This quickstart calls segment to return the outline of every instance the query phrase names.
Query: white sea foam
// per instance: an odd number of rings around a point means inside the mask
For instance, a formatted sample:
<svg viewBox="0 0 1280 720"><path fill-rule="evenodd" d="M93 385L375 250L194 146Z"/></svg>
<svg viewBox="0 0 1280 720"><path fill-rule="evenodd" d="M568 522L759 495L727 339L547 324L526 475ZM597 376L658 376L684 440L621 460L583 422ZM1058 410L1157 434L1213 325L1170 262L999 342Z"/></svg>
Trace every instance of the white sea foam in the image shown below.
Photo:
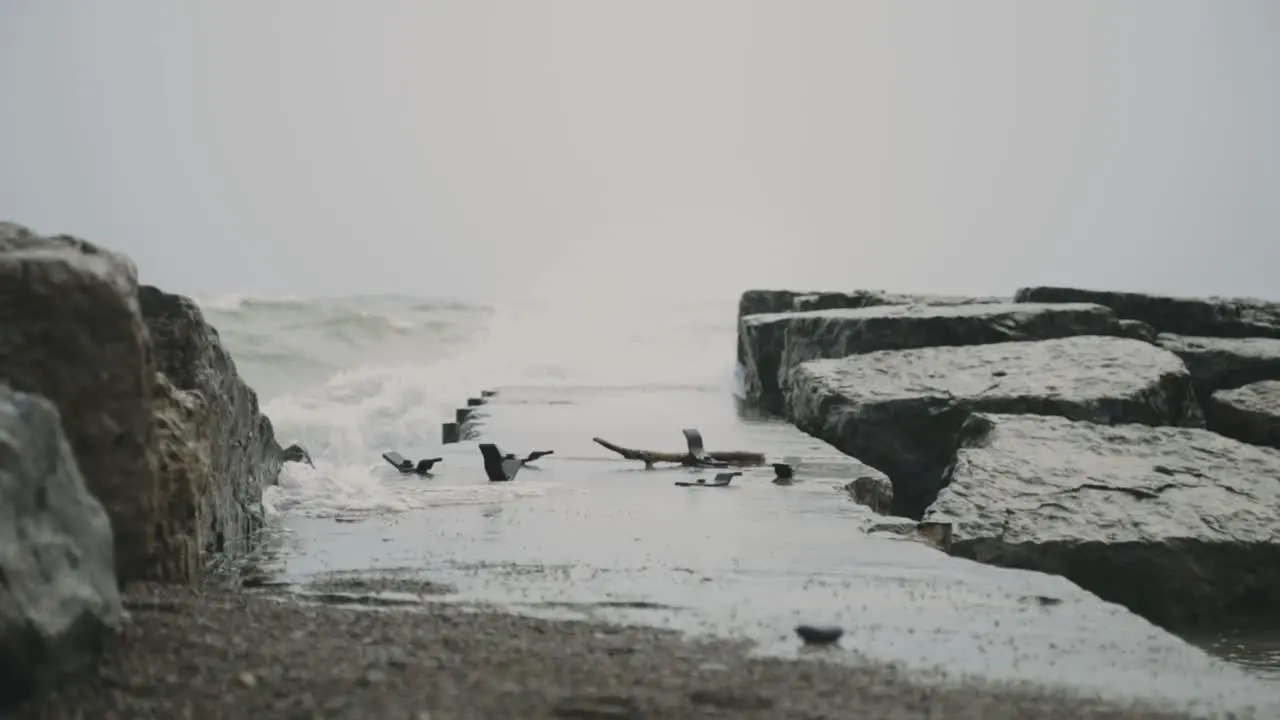
<svg viewBox="0 0 1280 720"><path fill-rule="evenodd" d="M269 512L316 516L395 512L433 505L499 502L551 490L537 480L494 486L483 481L478 455L445 461L450 468L469 462L475 464L475 476L444 473L429 481L401 475L381 461L380 454L394 448L409 457L436 456L464 446L440 446L440 422L452 419L454 409L481 390L506 385L702 385L732 388L733 307L720 304L602 306L581 300L547 303L520 302L497 308L412 298L358 298L346 300L257 299L241 296L204 306L250 384L258 390L281 444L300 443L311 452L317 467L287 464L278 487L270 489L265 499Z"/></svg>

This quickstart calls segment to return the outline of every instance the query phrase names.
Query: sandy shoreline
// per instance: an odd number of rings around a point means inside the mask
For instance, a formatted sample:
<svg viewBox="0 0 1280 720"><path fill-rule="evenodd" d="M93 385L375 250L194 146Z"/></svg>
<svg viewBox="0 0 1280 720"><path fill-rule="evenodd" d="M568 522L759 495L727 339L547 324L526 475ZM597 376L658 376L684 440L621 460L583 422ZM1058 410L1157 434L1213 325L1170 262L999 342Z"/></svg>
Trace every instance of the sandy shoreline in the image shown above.
<svg viewBox="0 0 1280 720"><path fill-rule="evenodd" d="M132 620L89 677L40 696L6 713L6 718L432 718L845 718L853 716L884 718L1178 718L1186 715L1072 697L1061 692L981 683L955 687L919 684L892 668L749 658L744 644L693 642L663 630L528 618L502 613L476 613L438 604L428 612L372 612L220 590L195 591L170 587L136 586L126 596Z"/></svg>

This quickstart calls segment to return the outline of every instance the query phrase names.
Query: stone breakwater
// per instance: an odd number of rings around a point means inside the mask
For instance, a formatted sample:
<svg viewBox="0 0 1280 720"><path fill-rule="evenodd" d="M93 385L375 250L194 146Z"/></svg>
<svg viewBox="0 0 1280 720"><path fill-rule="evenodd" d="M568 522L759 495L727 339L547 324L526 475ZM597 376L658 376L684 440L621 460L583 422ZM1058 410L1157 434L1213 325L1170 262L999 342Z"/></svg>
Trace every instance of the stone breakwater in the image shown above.
<svg viewBox="0 0 1280 720"><path fill-rule="evenodd" d="M1098 595L1172 629L1252 618L1280 620L1280 470L1280 304L1249 299L1181 298L1039 286L1020 290L1011 298L940 298L869 292L747 291L739 303L738 353L746 402L789 421L890 476L895 494L890 513L917 521L921 532L946 527L944 551L974 560L1062 575Z"/></svg>
<svg viewBox="0 0 1280 720"><path fill-rule="evenodd" d="M137 580L193 584L217 560L248 554L263 523L262 489L275 482L286 455L276 441L270 420L260 413L256 393L243 382L217 334L190 299L141 284L131 259L68 235L45 237L14 223L0 223L0 697L12 697L90 661L106 634L121 623L120 587Z"/></svg>

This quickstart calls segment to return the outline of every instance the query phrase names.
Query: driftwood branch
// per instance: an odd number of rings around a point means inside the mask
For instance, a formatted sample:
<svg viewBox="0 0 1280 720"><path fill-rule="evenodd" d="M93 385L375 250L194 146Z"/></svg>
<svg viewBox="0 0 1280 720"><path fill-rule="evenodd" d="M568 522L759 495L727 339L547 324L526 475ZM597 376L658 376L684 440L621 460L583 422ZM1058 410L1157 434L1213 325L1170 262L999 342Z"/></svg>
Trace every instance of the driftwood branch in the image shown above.
<svg viewBox="0 0 1280 720"><path fill-rule="evenodd" d="M667 452L626 448L597 437L593 441L607 449L620 455L625 459L642 461L649 465L660 462L688 465L698 465L697 461L690 452ZM762 453L742 451L715 451L706 454L714 460L737 466L747 466L764 465L766 456Z"/></svg>

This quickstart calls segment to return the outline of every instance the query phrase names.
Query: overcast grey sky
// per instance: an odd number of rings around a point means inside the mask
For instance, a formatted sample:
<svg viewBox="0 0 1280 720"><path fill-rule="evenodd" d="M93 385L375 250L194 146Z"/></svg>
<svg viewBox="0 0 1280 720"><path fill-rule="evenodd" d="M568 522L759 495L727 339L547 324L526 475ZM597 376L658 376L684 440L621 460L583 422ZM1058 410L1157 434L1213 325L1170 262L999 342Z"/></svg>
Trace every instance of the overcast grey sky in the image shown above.
<svg viewBox="0 0 1280 720"><path fill-rule="evenodd" d="M72 232L132 254L146 280L183 292L492 294L498 281L522 290L730 294L746 286L865 287L944 292L1007 292L1031 282L1280 297L1280 4L1270 0L889 1L749 0L0 0L0 214L45 232Z"/></svg>

